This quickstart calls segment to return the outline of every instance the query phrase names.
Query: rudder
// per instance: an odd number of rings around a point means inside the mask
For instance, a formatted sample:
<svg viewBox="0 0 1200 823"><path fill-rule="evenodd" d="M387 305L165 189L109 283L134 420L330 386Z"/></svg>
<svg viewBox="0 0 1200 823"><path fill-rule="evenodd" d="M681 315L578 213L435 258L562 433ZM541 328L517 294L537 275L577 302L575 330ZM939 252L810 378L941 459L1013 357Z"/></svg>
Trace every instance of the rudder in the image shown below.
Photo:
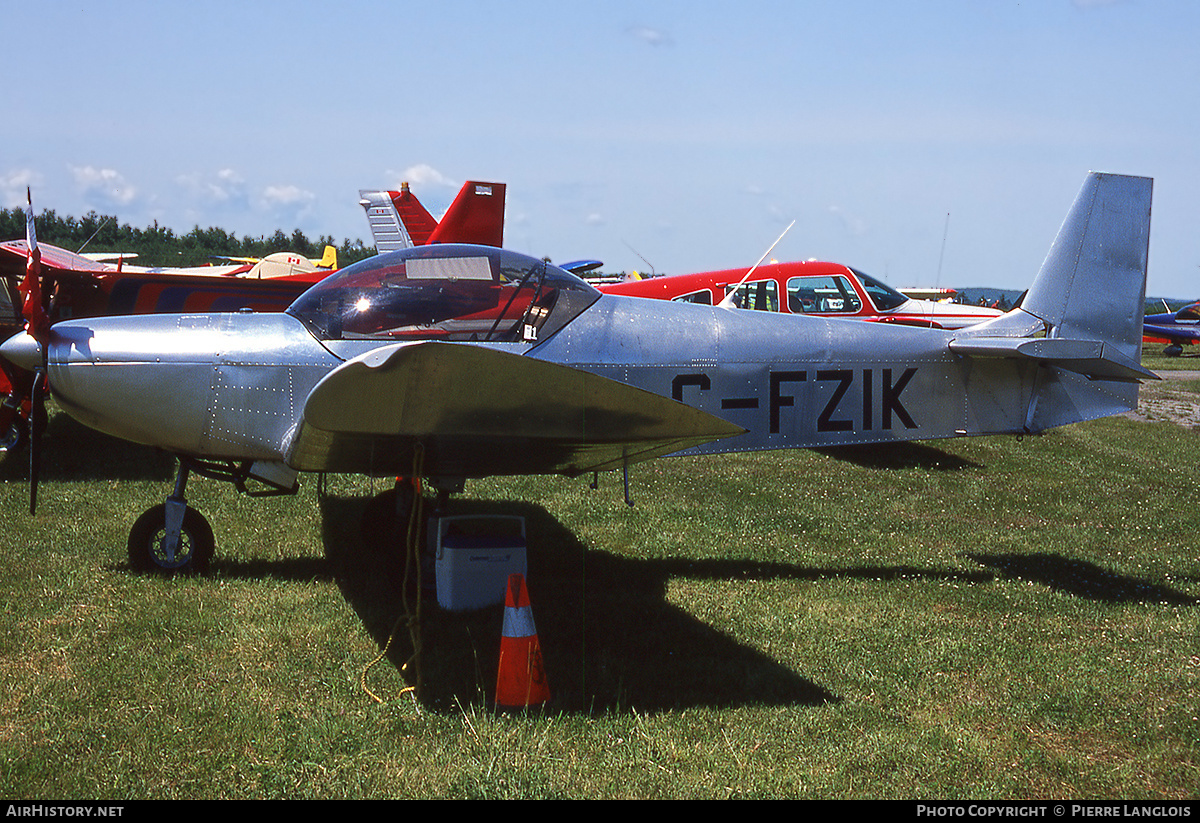
<svg viewBox="0 0 1200 823"><path fill-rule="evenodd" d="M428 239L428 243L466 243L498 247L503 247L506 184L469 181L464 184L459 193Z"/></svg>
<svg viewBox="0 0 1200 823"><path fill-rule="evenodd" d="M1046 323L1048 337L1102 342L1134 362L1140 362L1151 212L1152 178L1096 173L1090 173L1020 308Z"/></svg>

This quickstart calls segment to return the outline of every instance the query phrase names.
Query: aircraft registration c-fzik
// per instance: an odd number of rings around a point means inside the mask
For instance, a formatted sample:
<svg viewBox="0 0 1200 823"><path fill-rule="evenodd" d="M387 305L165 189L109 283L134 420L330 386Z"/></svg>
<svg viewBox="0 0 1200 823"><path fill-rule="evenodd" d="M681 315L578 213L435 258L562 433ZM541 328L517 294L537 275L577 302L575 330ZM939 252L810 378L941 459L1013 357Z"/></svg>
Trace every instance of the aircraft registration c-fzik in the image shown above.
<svg viewBox="0 0 1200 823"><path fill-rule="evenodd" d="M173 495L141 517L129 540L134 568L203 567L213 550L211 528L185 501L189 471L241 483L253 478L291 490L301 472L331 472L422 478L437 490L458 491L467 478L532 474L576 475L618 469L655 457L1035 432L1135 409L1140 380L1157 377L1140 365L1152 184L1148 178L1095 173L1089 175L1022 305L1000 317L957 330L865 323L604 294L575 276L539 259L494 247L442 243L387 253L347 267L306 291L286 312L114 317L57 322L41 344L25 332L3 343L0 354L28 369L44 367L61 409L90 427L179 455L181 467Z"/></svg>

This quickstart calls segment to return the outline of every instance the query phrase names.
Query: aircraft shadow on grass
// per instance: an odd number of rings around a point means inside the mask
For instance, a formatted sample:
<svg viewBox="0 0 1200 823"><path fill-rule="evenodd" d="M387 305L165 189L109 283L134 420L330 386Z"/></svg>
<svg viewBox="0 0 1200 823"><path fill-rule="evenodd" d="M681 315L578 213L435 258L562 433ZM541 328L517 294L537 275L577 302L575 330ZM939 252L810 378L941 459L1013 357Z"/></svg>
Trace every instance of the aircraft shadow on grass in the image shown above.
<svg viewBox="0 0 1200 823"><path fill-rule="evenodd" d="M970 468L982 468L981 464L920 442L907 441L903 442L868 444L858 444L812 449L817 453L839 460L874 469L910 469L917 468L932 471L957 471Z"/></svg>
<svg viewBox="0 0 1200 823"><path fill-rule="evenodd" d="M530 503L454 499L446 513L517 514L526 518L530 596L552 697L552 711L663 711L697 707L723 708L756 705L815 706L840 701L837 696L766 655L710 627L666 600L667 585L673 579L732 581L748 580L899 579L951 580L985 586L1001 577L1031 580L1075 596L1112 602L1146 602L1194 605L1198 600L1172 589L1110 572L1093 564L1052 555L982 554L963 555L994 570L969 571L908 565L820 567L736 559L638 559L586 547L545 509ZM396 672L412 657L414 646L405 623L404 585L416 592L416 571L405 572L401 543L383 544L379 530L363 529L370 498L320 495L324 556L260 561L214 560L213 571L225 577L334 581L379 648L388 648L387 660ZM421 604L421 704L434 711L491 703L498 663L503 605L453 613L436 605L432 568L422 570L425 595ZM376 674L372 691L401 688L390 676ZM409 685L415 683L415 666L401 676Z"/></svg>
<svg viewBox="0 0 1200 823"><path fill-rule="evenodd" d="M531 601L556 708L580 711L636 709L649 712L692 707L725 707L749 705L819 705L840 698L760 652L713 629L666 601L667 586L671 579L734 581L746 580L899 579L953 580L975 585L993 583L999 576L1028 578L1074 596L1118 602L1194 604L1197 600L1172 589L1113 573L1092 564L1049 555L971 555L972 559L995 570L968 571L907 565L814 567L736 559L637 559L595 549L586 550L577 537L540 506L509 501L454 500L448 513L518 514L526 518ZM468 612L438 610L427 591L422 638L422 701L434 708L488 700L494 685L503 615L502 606ZM359 529L365 501L333 497L323 500L324 540L334 579L382 649L400 618L404 574L399 551L368 547ZM389 660L398 667L411 657L413 645L403 629L391 641ZM432 587L432 570L423 572L427 590Z"/></svg>
<svg viewBox="0 0 1200 823"><path fill-rule="evenodd" d="M541 507L507 501L464 500L451 503L477 512L521 514L527 521L530 567L529 587L555 706L570 710L634 709L652 711L694 706L819 705L839 698L765 655L714 630L666 601L666 587L670 579L952 579L974 584L989 583L999 576L1031 580L1074 596L1111 602L1196 603L1196 599L1176 590L1108 571L1092 564L1048 554L973 554L968 557L994 571L970 572L900 565L823 567L724 559L637 559L585 548L574 535ZM360 527L367 499L321 495L325 556L243 561L217 556L213 570L227 578L335 581L382 649L402 612L400 551L369 547ZM430 592L423 613L423 702L432 707L487 701L494 686L503 607L456 613L438 609ZM174 459L165 453L104 436L59 413L50 417L42 478L59 482L150 479L167 480L174 474ZM917 442L882 447L850 447L821 450L833 457L877 468L914 467L952 471L973 466L971 462ZM0 480L27 481L28 453L22 450L0 458ZM403 631L392 643L389 659L398 668L411 655L412 643ZM424 580L432 587L432 569Z"/></svg>
<svg viewBox="0 0 1200 823"><path fill-rule="evenodd" d="M554 709L570 711L636 710L649 712L700 706L719 707L746 705L820 705L838 698L755 649L746 646L704 624L666 601L666 586L673 571L673 563L620 557L604 551L586 550L578 538L538 505L509 501L452 500L449 513L516 514L525 517L528 548L528 588ZM422 605L421 703L433 708L450 709L460 704L490 702L495 684L504 606L457 612L439 609L431 591L432 571L423 571L426 597ZM364 546L360 534L361 500L331 497L322 501L326 551L338 586L381 648L392 638L388 658L398 668L410 658L414 647L405 628L391 634L404 610L402 592L405 578L401 551Z"/></svg>
<svg viewBox="0 0 1200 823"><path fill-rule="evenodd" d="M1137 578L1115 573L1089 562L1046 553L971 554L965 555L979 563L996 569L1005 578L1026 580L1039 583L1057 591L1082 598L1110 603L1159 603L1173 605L1197 605L1200 600L1170 587L1151 583Z"/></svg>

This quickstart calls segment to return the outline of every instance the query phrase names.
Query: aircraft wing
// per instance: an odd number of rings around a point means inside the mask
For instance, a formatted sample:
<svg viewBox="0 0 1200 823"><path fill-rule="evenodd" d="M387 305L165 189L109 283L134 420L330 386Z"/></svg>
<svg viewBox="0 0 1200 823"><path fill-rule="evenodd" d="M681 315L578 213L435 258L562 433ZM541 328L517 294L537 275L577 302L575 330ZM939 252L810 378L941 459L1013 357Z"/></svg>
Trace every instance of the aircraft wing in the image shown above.
<svg viewBox="0 0 1200 823"><path fill-rule="evenodd" d="M426 342L394 344L349 360L324 377L308 395L286 462L299 471L358 472L382 476L413 474L414 458L423 460L422 476L473 476L559 473L571 475L608 470L742 433L746 430L682 403L581 370L491 348L467 344Z"/></svg>
<svg viewBox="0 0 1200 823"><path fill-rule="evenodd" d="M1147 322L1144 325L1143 332L1146 337L1178 343L1195 343L1200 342L1200 327L1193 325L1158 324Z"/></svg>
<svg viewBox="0 0 1200 823"><path fill-rule="evenodd" d="M42 269L44 274L55 274L62 272L94 273L99 274L115 270L115 266L109 265L46 243L38 243ZM0 243L0 274L23 277L28 256L28 246L25 240L13 240Z"/></svg>

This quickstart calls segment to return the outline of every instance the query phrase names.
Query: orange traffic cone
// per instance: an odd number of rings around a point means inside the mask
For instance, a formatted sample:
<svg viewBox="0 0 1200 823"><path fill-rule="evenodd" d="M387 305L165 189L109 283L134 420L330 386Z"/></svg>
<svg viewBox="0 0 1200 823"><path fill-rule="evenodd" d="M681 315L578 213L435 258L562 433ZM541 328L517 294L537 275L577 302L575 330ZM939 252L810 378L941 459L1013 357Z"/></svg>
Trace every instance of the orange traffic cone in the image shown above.
<svg viewBox="0 0 1200 823"><path fill-rule="evenodd" d="M542 656L523 575L515 573L509 576L508 580L495 700L497 708L506 709L522 708L547 702L551 698L543 665Z"/></svg>

